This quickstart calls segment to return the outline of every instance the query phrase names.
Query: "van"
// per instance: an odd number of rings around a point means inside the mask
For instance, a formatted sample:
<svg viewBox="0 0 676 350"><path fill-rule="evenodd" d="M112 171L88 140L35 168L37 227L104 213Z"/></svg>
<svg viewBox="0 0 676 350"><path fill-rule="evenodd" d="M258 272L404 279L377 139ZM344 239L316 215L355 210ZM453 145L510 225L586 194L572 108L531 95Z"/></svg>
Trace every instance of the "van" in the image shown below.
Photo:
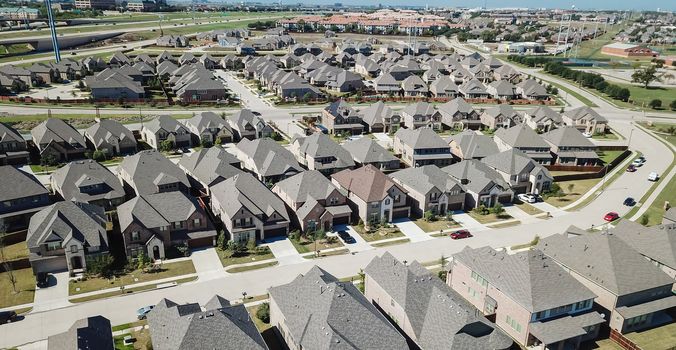
<svg viewBox="0 0 676 350"><path fill-rule="evenodd" d="M651 181L657 181L659 178L658 174L655 172L651 172L648 177L648 180Z"/></svg>

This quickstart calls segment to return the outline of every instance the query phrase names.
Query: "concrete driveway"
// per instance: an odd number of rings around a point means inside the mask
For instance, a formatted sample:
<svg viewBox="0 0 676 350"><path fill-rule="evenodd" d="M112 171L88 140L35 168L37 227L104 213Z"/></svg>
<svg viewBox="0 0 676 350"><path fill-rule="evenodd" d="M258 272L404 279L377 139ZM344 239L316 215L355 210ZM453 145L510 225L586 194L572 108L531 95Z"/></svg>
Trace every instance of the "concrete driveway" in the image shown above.
<svg viewBox="0 0 676 350"><path fill-rule="evenodd" d="M523 223L528 223L537 221L542 219L536 218L536 217L529 214L520 208L514 205L507 205L503 207L506 213L513 217L515 219L519 220Z"/></svg>
<svg viewBox="0 0 676 350"><path fill-rule="evenodd" d="M285 265L301 263L306 261L298 252L291 242L289 238L284 238L266 244L270 249L273 254L278 261L280 265Z"/></svg>
<svg viewBox="0 0 676 350"><path fill-rule="evenodd" d="M412 221L407 219L403 219L394 223L406 237L410 239L411 242L416 242L428 240L433 238L426 233Z"/></svg>
<svg viewBox="0 0 676 350"><path fill-rule="evenodd" d="M343 230L347 232L351 236L355 239L356 242L351 244L345 243L339 236L339 238L346 248L352 253L373 249L375 249L371 245L362 238L351 226L343 225L339 225L334 227L334 232Z"/></svg>
<svg viewBox="0 0 676 350"><path fill-rule="evenodd" d="M385 133L373 133L373 135L376 139L376 140L379 144L387 149L387 148L392 146L393 139L387 134Z"/></svg>
<svg viewBox="0 0 676 350"><path fill-rule="evenodd" d="M565 215L569 212L567 212L548 203L543 201L544 202L540 202L529 204L543 211L544 212L548 212L553 216L558 216Z"/></svg>
<svg viewBox="0 0 676 350"><path fill-rule="evenodd" d="M488 228L484 225L480 223L468 214L462 211L457 211L452 214L453 220L460 224L463 228L471 230L487 230Z"/></svg>
<svg viewBox="0 0 676 350"><path fill-rule="evenodd" d="M226 275L222 264L214 247L207 247L209 248L204 248L193 250L190 257L200 280L208 280L220 278Z"/></svg>
<svg viewBox="0 0 676 350"><path fill-rule="evenodd" d="M69 281L69 273L67 272L50 273L49 287L45 288L36 288L32 312L46 311L65 307L72 304L68 301L69 291L68 292Z"/></svg>

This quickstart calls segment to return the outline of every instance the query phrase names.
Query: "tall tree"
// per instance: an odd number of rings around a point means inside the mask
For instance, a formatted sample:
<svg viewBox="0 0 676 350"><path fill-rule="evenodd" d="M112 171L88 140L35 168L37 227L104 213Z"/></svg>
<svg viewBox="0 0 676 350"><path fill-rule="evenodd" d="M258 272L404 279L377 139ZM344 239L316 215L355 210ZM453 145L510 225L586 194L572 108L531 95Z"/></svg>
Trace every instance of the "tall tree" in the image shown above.
<svg viewBox="0 0 676 350"><path fill-rule="evenodd" d="M644 88L647 88L650 83L654 81L659 81L660 79L656 73L656 68L652 66L644 69L636 69L632 75L632 82L640 83L644 85Z"/></svg>

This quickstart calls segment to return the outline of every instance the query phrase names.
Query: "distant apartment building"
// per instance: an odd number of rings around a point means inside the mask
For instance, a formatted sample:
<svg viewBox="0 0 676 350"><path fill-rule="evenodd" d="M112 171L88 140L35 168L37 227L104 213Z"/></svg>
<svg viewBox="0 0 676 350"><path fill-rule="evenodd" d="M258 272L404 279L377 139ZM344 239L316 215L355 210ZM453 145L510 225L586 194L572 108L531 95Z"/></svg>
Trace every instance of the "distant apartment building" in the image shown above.
<svg viewBox="0 0 676 350"><path fill-rule="evenodd" d="M108 10L113 9L117 6L115 0L75 0L75 9L91 9Z"/></svg>

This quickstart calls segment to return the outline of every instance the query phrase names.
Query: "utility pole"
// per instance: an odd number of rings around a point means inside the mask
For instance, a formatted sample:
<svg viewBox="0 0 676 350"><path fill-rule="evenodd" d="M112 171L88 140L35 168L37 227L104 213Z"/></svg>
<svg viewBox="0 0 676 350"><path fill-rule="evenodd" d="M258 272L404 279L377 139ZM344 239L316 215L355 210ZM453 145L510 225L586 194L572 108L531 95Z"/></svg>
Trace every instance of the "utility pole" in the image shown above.
<svg viewBox="0 0 676 350"><path fill-rule="evenodd" d="M50 29L52 42L54 53L55 62L58 63L61 61L60 51L59 47L54 18L53 11L51 5L51 0L45 0L45 4L48 16L48 20Z"/></svg>

